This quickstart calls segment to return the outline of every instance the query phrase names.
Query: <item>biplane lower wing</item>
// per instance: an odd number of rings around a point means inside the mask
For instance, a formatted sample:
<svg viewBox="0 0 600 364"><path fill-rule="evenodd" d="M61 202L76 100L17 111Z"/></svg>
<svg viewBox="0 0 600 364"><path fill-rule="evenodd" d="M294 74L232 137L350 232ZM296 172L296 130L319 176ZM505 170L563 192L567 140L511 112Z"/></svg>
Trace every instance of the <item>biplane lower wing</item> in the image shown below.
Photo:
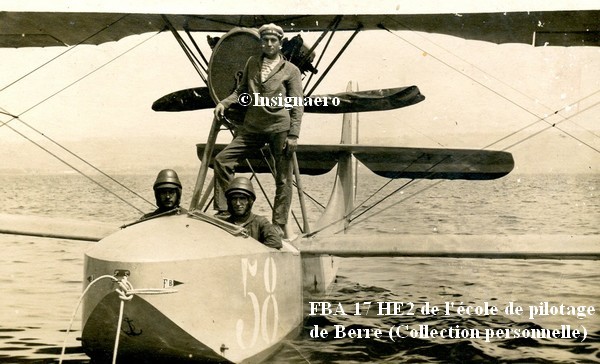
<svg viewBox="0 0 600 364"><path fill-rule="evenodd" d="M40 237L87 241L93 242L98 241L119 229L117 225L106 223L81 221L70 219L35 216L0 214L0 234L22 235Z"/></svg>
<svg viewBox="0 0 600 364"><path fill-rule="evenodd" d="M511 259L557 259L600 260L600 235L550 235L536 234L514 235L463 235L441 234L418 235L412 234L367 235L358 235L340 234L340 235L302 239L294 244L303 255L316 255L329 254L342 257L393 257L397 256L410 257L472 258Z"/></svg>
<svg viewBox="0 0 600 364"><path fill-rule="evenodd" d="M308 113L349 113L391 110L416 104L424 100L425 96L421 94L417 86L361 91L309 96L305 99L304 111ZM151 107L155 111L177 112L215 108L215 103L211 98L209 89L204 86L176 91L166 95L155 101Z"/></svg>
<svg viewBox="0 0 600 364"><path fill-rule="evenodd" d="M352 154L369 169L378 175L390 178L487 180L499 178L509 173L514 168L514 161L512 155L507 152L482 150L417 148L353 145L299 145L296 151L300 173L310 175L320 175L328 172L335 166L342 155ZM261 150L250 153L246 156L255 173L270 173L269 168L262 155L269 156L269 151L266 147ZM235 171L242 173L253 172L243 160ZM206 144L197 144L197 154L201 161ZM225 144L215 144L215 154L224 149Z"/></svg>

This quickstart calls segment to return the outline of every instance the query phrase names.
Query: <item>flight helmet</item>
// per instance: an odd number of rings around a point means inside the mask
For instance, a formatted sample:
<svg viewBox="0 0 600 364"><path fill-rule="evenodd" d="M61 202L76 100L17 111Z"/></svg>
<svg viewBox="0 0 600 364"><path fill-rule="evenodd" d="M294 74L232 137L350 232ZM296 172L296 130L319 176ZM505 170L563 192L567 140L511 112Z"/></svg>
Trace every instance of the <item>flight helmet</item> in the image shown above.
<svg viewBox="0 0 600 364"><path fill-rule="evenodd" d="M152 188L156 191L156 190L162 188L176 188L181 189L182 185L179 179L177 174L174 170L170 169L164 169L159 172Z"/></svg>
<svg viewBox="0 0 600 364"><path fill-rule="evenodd" d="M244 194L250 197L253 202L256 198L252 183L248 178L244 177L237 177L232 180L225 192L226 197L235 192Z"/></svg>
<svg viewBox="0 0 600 364"><path fill-rule="evenodd" d="M159 197L161 189L168 188L175 188L177 192L176 206L179 206L181 198L182 192L182 185L179 179L177 174L174 170L170 169L164 169L159 172L153 186L154 193L156 202L160 209L164 209L166 207L161 205L160 199Z"/></svg>

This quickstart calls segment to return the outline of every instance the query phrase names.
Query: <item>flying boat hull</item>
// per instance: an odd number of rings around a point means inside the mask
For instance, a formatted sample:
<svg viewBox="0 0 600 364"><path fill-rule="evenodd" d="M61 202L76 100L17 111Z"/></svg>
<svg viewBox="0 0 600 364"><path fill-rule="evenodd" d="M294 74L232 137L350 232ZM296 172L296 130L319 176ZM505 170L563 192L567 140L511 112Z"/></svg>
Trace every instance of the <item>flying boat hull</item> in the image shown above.
<svg viewBox="0 0 600 364"><path fill-rule="evenodd" d="M89 291L84 302L82 344L86 353L95 359L112 358L117 330L117 323L121 322L117 358L127 358L136 362L212 361L217 362L253 362L262 360L276 350L284 339L298 334L303 321L301 262L299 252L287 244L280 250L271 249L250 238L235 236L209 223L181 215L162 217L130 226L100 241L85 257L85 279L90 282L103 275L114 275L121 279L125 276L133 288L132 300L123 300L123 315L119 321L119 312L122 300L116 290L120 286L111 279L99 280Z"/></svg>

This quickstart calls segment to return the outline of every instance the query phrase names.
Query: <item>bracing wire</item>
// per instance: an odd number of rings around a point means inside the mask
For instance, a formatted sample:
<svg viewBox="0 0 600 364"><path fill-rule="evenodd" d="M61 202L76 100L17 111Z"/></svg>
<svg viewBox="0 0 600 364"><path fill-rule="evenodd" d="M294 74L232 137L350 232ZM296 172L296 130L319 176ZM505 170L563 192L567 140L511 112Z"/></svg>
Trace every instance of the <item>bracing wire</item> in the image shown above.
<svg viewBox="0 0 600 364"><path fill-rule="evenodd" d="M138 211L143 213L143 211L128 202L109 189L85 174L84 172L76 168L48 150L8 125L10 121L17 120L36 132L59 147L75 157L128 191L154 207L154 204L98 168L94 166L76 154L21 119L22 115L30 111L71 87L125 55L160 34L162 32L158 32L123 52L109 61L96 68L37 103L27 109L18 115L14 115L10 113L4 112L2 113L13 117L0 125L0 127L6 126L24 138L48 153L60 161L88 179Z"/></svg>
<svg viewBox="0 0 600 364"><path fill-rule="evenodd" d="M556 126L545 118L547 117L541 117L530 110L488 86L471 76L457 69L433 54L427 52L431 57L436 60L442 64L459 73L496 95L512 104L518 108L535 117L539 119L537 122L542 121L550 125ZM383 24L378 25L383 29L387 31L391 34L423 52L426 52L422 47L419 46L407 40L396 33L388 29ZM600 153L597 149L591 146L580 139L570 134L563 129L557 128L559 130L575 140ZM401 25L399 22L394 19L391 19L394 21Z"/></svg>
<svg viewBox="0 0 600 364"><path fill-rule="evenodd" d="M584 109L580 110L575 115L565 116L558 114L562 110L557 110L552 114L557 114L564 120L554 123L549 122L545 117L541 117L524 107L511 100L475 79L454 68L439 58L432 56L437 60L448 67L462 74L473 81L530 114L537 118L534 122L493 142L482 149L485 149L498 143L542 121L549 125L548 127L524 138L503 149L507 150L532 138L551 128L555 128L582 144L595 151L600 152L598 149L562 129L557 127L557 125L577 115L598 105L600 103L596 103ZM354 225L367 220L373 217L397 204L417 195L422 192L440 184L445 181L441 180L392 205L385 208L365 218L354 223ZM401 190L414 181L412 180L402 186L378 201L360 214L348 221L353 222L362 215ZM319 230L313 232L309 235L314 235L320 231L341 221L348 219L358 208L354 208L350 213L326 226ZM420 47L402 38L382 25L380 27L384 29L413 46L423 51ZM364 201L360 206L370 199L394 180L391 179ZM571 104L571 106L595 95L600 92L600 89L586 96ZM576 125L596 136L596 134L574 123ZM335 233L343 232L345 230L341 230Z"/></svg>
<svg viewBox="0 0 600 364"><path fill-rule="evenodd" d="M108 29L128 16L130 14L126 14L109 24L105 27L87 37L76 44L67 48L64 52L62 52L56 56L40 65L7 85L1 88L0 91L1 92L15 84L26 78L37 71L43 68L47 65L74 49L78 46L84 43L88 40L93 38L97 35Z"/></svg>
<svg viewBox="0 0 600 364"><path fill-rule="evenodd" d="M484 149L492 146L513 136L527 129L540 122L540 119L538 119L525 126L513 132L508 134L492 143L485 146ZM600 93L600 89L594 92L577 100L568 106L572 106L581 102L599 93ZM567 117L561 116L564 119L557 123L561 123L575 116L597 105L599 103L596 103L591 106L586 108L579 111L575 114ZM557 114L561 111L558 110L553 113ZM550 125L553 126L554 124Z"/></svg>
<svg viewBox="0 0 600 364"><path fill-rule="evenodd" d="M312 236L340 222L348 219L350 222L355 219L364 214L383 202L388 198L403 189L407 186L415 181L415 179L412 179L399 188L393 192L382 198L381 198L352 219L349 219L360 207L364 205L395 180L394 178L390 178L388 181L375 191L369 195L366 199L359 203L355 205L353 209L341 218L330 223L324 226L319 229L314 231L306 236ZM408 165L401 171L397 172L400 174L404 171L412 167L413 164L419 161L420 158L425 155L421 155ZM429 170L434 168L445 160L446 157L430 167Z"/></svg>
<svg viewBox="0 0 600 364"><path fill-rule="evenodd" d="M513 147L517 145L542 133L543 132L552 128L557 128L555 126L565 121L569 120L569 117L568 117L554 124L548 126L544 128L533 134L532 134L521 140L516 142L509 146L505 148L505 150ZM559 128L556 129L563 131L562 132L571 137L590 148L600 154L600 150L576 138L575 137ZM599 105L600 105L600 101L595 103L584 109L580 110L577 114L579 114L583 112L591 109Z"/></svg>
<svg viewBox="0 0 600 364"><path fill-rule="evenodd" d="M415 185L421 181L410 180L410 181L386 196L382 198L358 215L349 220L351 224L355 225L368 220L376 216L392 207L397 205L445 181L443 180L438 181L393 204L366 217L359 221L353 222L365 213L400 191L406 187L411 183ZM597 106L600 105L599 101L585 108L580 110L572 115L565 117L561 120L533 134L529 135L510 145L501 150L506 151L520 144L565 121ZM498 143L539 122L539 119L532 123L493 142L480 149L486 149ZM311 232L310 237L325 229L349 218L352 214L359 209L356 207L353 210L341 218L318 230ZM389 179L384 185L374 192L365 200L356 206L359 206L363 205L391 183L395 179ZM574 104L578 103L598 93L599 91L593 93L584 97L579 100L574 102ZM335 234L343 232L345 230L336 231ZM588 146L594 150L597 148ZM348 229L354 227L349 225Z"/></svg>
<svg viewBox="0 0 600 364"><path fill-rule="evenodd" d="M577 141L600 154L600 150L596 148L562 129L557 127L557 125L581 113L597 106L600 102L595 103L588 107L579 111L573 115L565 116L559 114L560 110L555 111L554 114L558 114L563 120L555 123L551 123L544 117L540 117L534 113L471 77L456 69L442 60L432 55L433 58L452 69L462 74L473 81L530 114L536 117L537 120L530 124L497 140L481 149L484 149L494 145L542 121L549 125L548 127L525 137L507 147L501 150L505 151L518 145L534 137L551 128L555 128ZM440 180L393 204L384 208L361 220L355 221L359 216L363 215L366 211L350 220L355 225L365 221L400 203L444 182L444 180ZM413 43L408 41L381 25L381 28L386 30L390 33L422 51L425 51ZM407 183L394 191L379 201L378 204L401 190L409 184ZM572 105L582 101L597 94L599 90L588 95L573 103ZM338 220L337 222L348 219L352 212ZM377 191L382 189L390 183L389 181ZM345 230L341 230L335 233L343 232ZM367 210L371 210L372 206ZM597 136L594 132L593 135Z"/></svg>
<svg viewBox="0 0 600 364"><path fill-rule="evenodd" d="M411 198L416 196L446 181L444 180L440 180L436 182L420 190L419 190L403 199L388 206L362 219L355 222L356 218L352 219L353 225L357 225L370 219ZM552 128L554 126L548 126L547 128L543 129L516 142L502 149L503 152L514 147L538 135L547 130ZM584 109L583 109L561 121L557 122L557 124L567 121L568 119L599 105L600 105L600 101L594 104ZM398 189L391 194L385 197L387 198L392 196L390 195L397 193L401 189ZM335 234L342 232L344 231L342 229ZM494 142L490 146L495 144L498 142Z"/></svg>
<svg viewBox="0 0 600 364"><path fill-rule="evenodd" d="M62 88L35 104L31 106L22 112L17 115L20 117L34 109L40 105L46 102L50 99L65 91L89 76L102 69L113 62L142 45L148 41L159 35L162 31L156 33L132 47L123 52L112 59L74 81ZM12 119L4 123L5 124L9 123Z"/></svg>
<svg viewBox="0 0 600 364"><path fill-rule="evenodd" d="M48 140L60 148L84 163L126 190L142 200L153 206L155 204L145 198L122 183L90 163L81 157L65 147L48 136L24 121L20 118L16 116L13 117ZM15 131L16 130L8 126L11 130ZM58 158L61 162L65 162L62 159ZM0 127L5 125L7 123L3 123ZM52 156L56 157L53 153Z"/></svg>
<svg viewBox="0 0 600 364"><path fill-rule="evenodd" d="M55 158L72 169L103 189L134 209L141 213L145 213L143 211L111 190L95 180L60 157L41 145L12 127L6 123L2 124L7 127L28 141L35 145Z"/></svg>
<svg viewBox="0 0 600 364"><path fill-rule="evenodd" d="M534 101L538 104L558 115L564 118L562 115L558 114L558 111L554 111L551 107L541 103L537 99L532 97L518 89L509 83L504 81L487 71L483 69L477 65L470 62L466 59L454 53L442 45L424 36L420 33L402 24L402 25L406 30L410 30L414 34L427 41L431 43L465 63L489 77L497 81L519 94L525 97L531 101ZM578 124L571 120L572 123L580 127L580 128L597 137L600 137L599 135L588 129ZM395 21L399 23L396 19L391 19ZM599 90L592 94L600 92Z"/></svg>

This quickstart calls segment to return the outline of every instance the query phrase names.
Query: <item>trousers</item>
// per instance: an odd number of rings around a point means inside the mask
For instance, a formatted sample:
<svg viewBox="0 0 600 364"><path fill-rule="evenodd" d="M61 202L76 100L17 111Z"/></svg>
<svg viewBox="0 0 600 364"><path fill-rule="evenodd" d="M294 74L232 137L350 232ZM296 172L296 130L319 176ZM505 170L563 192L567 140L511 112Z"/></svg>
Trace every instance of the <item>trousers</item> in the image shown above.
<svg viewBox="0 0 600 364"><path fill-rule="evenodd" d="M291 204L292 196L292 174L291 159L284 150L288 132L270 133L262 134L240 131L228 146L215 156L213 168L215 176L215 190L214 209L221 211L227 211L227 201L225 195L225 190L234 177L235 173L235 167L244 161L246 154L251 150L258 150L268 143L272 155L275 163L275 182L276 190L272 218L272 222L281 225L286 225Z"/></svg>

